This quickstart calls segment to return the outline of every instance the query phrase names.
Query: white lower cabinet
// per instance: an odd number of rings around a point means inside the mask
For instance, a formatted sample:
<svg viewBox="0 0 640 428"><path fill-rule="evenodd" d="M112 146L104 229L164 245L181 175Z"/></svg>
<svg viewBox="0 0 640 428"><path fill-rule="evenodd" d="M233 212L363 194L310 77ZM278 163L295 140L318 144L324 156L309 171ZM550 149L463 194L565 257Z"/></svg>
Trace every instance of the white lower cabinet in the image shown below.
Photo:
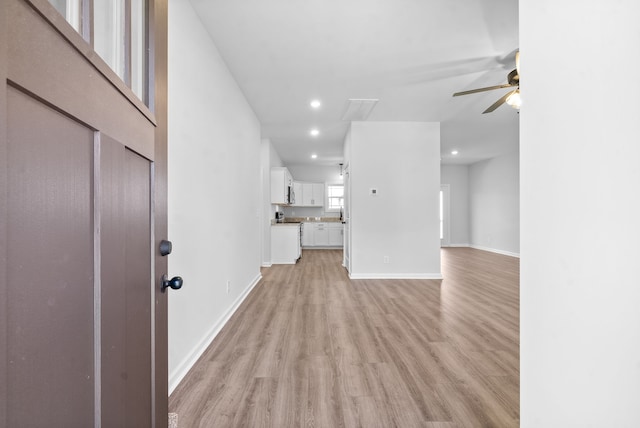
<svg viewBox="0 0 640 428"><path fill-rule="evenodd" d="M293 224L289 225L271 225L271 264L295 264L301 255L300 236L300 224Z"/></svg>
<svg viewBox="0 0 640 428"><path fill-rule="evenodd" d="M303 223L303 230L302 245L306 247L315 245L314 244L314 224L312 223Z"/></svg>
<svg viewBox="0 0 640 428"><path fill-rule="evenodd" d="M303 223L303 247L339 247L343 246L343 227L342 223L336 222L310 222L306 223Z"/></svg>
<svg viewBox="0 0 640 428"><path fill-rule="evenodd" d="M329 236L328 229L325 223L316 223L314 233L314 246L329 246Z"/></svg>
<svg viewBox="0 0 640 428"><path fill-rule="evenodd" d="M328 229L329 235L329 245L332 246L342 246L343 244L343 227L341 223L338 227L332 227Z"/></svg>

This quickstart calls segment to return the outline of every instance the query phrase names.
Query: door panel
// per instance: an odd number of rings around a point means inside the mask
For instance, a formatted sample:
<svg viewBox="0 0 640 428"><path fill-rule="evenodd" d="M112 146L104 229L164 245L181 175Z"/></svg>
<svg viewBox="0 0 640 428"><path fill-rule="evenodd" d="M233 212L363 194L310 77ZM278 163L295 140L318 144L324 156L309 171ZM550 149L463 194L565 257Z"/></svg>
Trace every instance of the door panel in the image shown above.
<svg viewBox="0 0 640 428"><path fill-rule="evenodd" d="M104 426L127 426L138 427L151 426L151 392L152 360L152 303L153 287L150 250L151 246L151 165L149 161L102 133L100 140L100 225L101 292L102 388L102 422Z"/></svg>
<svg viewBox="0 0 640 428"><path fill-rule="evenodd" d="M92 164L94 132L10 87L7 94L8 126L8 202L9 206L7 235L8 339L8 426L92 426L94 419L94 320Z"/></svg>
<svg viewBox="0 0 640 428"><path fill-rule="evenodd" d="M125 229L120 226L126 222L125 213L125 190L123 184L126 174L125 149L122 145L102 134L99 138L100 164L99 178L100 182L100 220L101 230L99 243L101 266L101 316L102 365L101 369L102 387L101 401L102 409L102 421L104 426L125 426L127 397L126 390L127 373L126 364L126 318L122 313L126 305L126 276L125 272L126 254ZM109 317L112 312L120 316Z"/></svg>
<svg viewBox="0 0 640 428"><path fill-rule="evenodd" d="M151 186L149 161L127 149L125 155L126 174L125 200L126 238L125 243L126 261L125 265L126 301L126 308L123 308L126 321L126 371L127 375L126 402L127 426L134 427L151 426L151 377L152 373L151 338L151 305L152 301L151 256L150 192ZM114 311L106 315L110 320L120 315Z"/></svg>

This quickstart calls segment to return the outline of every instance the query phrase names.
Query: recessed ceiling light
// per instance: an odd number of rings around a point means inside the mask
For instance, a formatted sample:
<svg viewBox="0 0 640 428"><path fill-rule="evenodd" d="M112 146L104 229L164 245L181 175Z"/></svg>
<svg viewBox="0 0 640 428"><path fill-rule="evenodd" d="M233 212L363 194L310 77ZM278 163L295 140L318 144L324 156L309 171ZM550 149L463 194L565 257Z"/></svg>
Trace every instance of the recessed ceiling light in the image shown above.
<svg viewBox="0 0 640 428"><path fill-rule="evenodd" d="M320 108L321 104L320 100L315 99L310 102L310 106L314 109L316 109Z"/></svg>
<svg viewBox="0 0 640 428"><path fill-rule="evenodd" d="M454 150L452 151L451 152L452 155L457 155L459 153L458 150Z"/></svg>
<svg viewBox="0 0 640 428"><path fill-rule="evenodd" d="M314 137L317 137L319 135L320 131L317 129L313 129L310 131L310 135Z"/></svg>
<svg viewBox="0 0 640 428"><path fill-rule="evenodd" d="M317 154L312 154L311 157L312 159L316 159L317 158Z"/></svg>

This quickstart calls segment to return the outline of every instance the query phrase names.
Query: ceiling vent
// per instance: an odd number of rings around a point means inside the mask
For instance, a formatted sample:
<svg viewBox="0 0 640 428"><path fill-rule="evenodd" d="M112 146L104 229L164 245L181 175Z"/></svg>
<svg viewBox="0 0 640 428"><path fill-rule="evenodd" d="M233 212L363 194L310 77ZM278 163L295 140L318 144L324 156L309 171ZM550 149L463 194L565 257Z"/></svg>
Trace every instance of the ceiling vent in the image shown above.
<svg viewBox="0 0 640 428"><path fill-rule="evenodd" d="M363 121L367 119L375 106L379 99L349 99L347 108L342 118L343 121Z"/></svg>

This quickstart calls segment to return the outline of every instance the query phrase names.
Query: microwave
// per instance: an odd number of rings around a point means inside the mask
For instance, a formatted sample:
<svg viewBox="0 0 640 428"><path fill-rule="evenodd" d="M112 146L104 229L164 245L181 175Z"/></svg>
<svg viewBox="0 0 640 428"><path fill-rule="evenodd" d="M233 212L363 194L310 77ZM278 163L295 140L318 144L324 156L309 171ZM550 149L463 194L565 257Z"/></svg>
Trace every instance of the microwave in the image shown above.
<svg viewBox="0 0 640 428"><path fill-rule="evenodd" d="M288 186L287 188L286 203L290 205L293 204L295 204L295 193L292 186Z"/></svg>

